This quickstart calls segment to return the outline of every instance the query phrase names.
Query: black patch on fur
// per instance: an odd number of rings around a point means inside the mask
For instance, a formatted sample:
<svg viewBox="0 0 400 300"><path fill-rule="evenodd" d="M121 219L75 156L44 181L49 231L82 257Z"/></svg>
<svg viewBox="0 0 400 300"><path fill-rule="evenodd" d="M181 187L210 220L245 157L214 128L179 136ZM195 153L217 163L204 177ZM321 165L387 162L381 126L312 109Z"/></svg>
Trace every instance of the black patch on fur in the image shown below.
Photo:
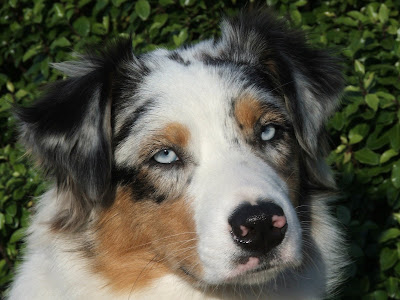
<svg viewBox="0 0 400 300"><path fill-rule="evenodd" d="M186 66L188 66L192 63L189 61L185 61L182 57L177 51L173 51L172 53L168 55L168 58L171 60L178 62L178 63L183 65Z"/></svg>
<svg viewBox="0 0 400 300"><path fill-rule="evenodd" d="M111 106L114 96L115 86L127 85L120 80L126 75L121 74L121 67L126 63L138 63L133 55L131 39L123 39L110 43L104 50L90 53L86 55L81 63L83 68L87 68L87 73L52 84L43 97L30 107L22 108L16 108L15 112L21 124L21 138L33 155L37 157L40 164L49 175L55 178L59 189L63 191L67 190L73 193L73 200L65 204L65 213L60 213L53 224L56 229L64 229L77 230L82 224L87 223L87 218L92 208L100 204L106 203L113 194L113 189L111 185L112 151L111 139L112 125L111 114L106 112Z"/></svg>
<svg viewBox="0 0 400 300"><path fill-rule="evenodd" d="M150 100L145 103L136 109L124 122L119 131L116 135L113 141L114 149L120 144L124 142L129 135L131 131L131 130L140 118L149 110L152 105L153 102Z"/></svg>
<svg viewBox="0 0 400 300"><path fill-rule="evenodd" d="M160 203L166 199L158 193L157 194L157 189L151 182L147 176L142 173L139 169L131 167L115 167L113 171L113 180L114 184L118 184L123 186L127 186L131 188L132 196L135 201L151 200L157 203Z"/></svg>

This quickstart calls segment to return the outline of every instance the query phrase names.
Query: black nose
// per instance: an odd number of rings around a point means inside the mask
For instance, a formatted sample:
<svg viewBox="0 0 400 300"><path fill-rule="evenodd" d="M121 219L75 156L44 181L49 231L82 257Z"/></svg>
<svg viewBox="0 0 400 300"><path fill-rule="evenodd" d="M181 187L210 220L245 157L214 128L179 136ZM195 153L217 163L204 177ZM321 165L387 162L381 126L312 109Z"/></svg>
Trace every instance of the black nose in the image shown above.
<svg viewBox="0 0 400 300"><path fill-rule="evenodd" d="M264 254L281 243L285 235L287 227L286 218L281 207L271 202L260 202L256 205L251 205L250 203L246 203L238 207L229 218L228 221L232 229L231 233L234 240L239 246L245 250L254 251L258 253Z"/></svg>

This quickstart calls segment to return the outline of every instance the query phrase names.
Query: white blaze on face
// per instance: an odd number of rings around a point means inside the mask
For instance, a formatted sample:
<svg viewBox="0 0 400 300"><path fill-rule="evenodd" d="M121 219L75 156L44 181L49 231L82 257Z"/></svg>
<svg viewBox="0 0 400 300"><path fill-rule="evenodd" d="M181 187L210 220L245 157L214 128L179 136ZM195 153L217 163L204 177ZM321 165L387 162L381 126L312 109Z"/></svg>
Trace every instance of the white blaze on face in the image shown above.
<svg viewBox="0 0 400 300"><path fill-rule="evenodd" d="M245 93L260 97L260 92L251 87L244 90L243 83L235 80L239 74L230 73L229 69L224 70L206 66L199 62L193 62L187 66L163 59L155 63L154 70L145 79L139 94L148 99L156 99L157 105L149 113L147 126L156 129L169 122L179 122L189 129L191 138L189 142L188 149L193 159L192 180L188 188L189 199L193 199L194 216L198 238L198 251L203 269L203 281L210 283L220 283L258 266L252 257L244 268L234 261L244 252L234 243L229 229L228 218L239 205L248 202L254 204L259 200L273 202L282 208L287 219L288 227L284 240L276 247L277 257L269 263L279 266L296 265L301 258L301 231L299 222L289 197L288 187L275 170L253 152L250 147L244 143L231 142L240 135L236 121L230 112L232 108L232 100ZM262 273L263 278L269 277L268 271ZM263 98L267 101L270 96L263 93Z"/></svg>

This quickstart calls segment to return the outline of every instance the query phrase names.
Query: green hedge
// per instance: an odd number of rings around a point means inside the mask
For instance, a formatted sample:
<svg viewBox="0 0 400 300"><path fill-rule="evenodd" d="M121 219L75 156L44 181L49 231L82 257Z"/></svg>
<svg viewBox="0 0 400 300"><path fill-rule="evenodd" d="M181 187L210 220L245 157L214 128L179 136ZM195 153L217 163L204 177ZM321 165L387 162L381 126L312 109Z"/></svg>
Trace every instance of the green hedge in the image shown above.
<svg viewBox="0 0 400 300"><path fill-rule="evenodd" d="M353 262L349 269L349 276L338 298L357 299L400 299L400 108L399 98L400 82L400 48L399 1L381 1L333 0L329 1L285 0L267 0L267 4L274 7L278 13L287 17L293 25L309 30L309 39L315 46L335 48L343 59L347 82L340 111L336 113L328 125L333 150L327 159L336 172L338 184L343 192L334 210L348 233L349 253ZM46 189L39 173L28 163L23 150L16 142L15 120L9 111L12 103L27 105L36 99L43 84L60 78L60 74L50 68L49 63L68 60L72 51L80 51L88 44L100 43L115 36L132 34L136 54L160 47L173 48L218 34L218 24L222 14L231 15L245 5L245 1L147 0L132 1L122 0L62 0L56 1L32 0L11 0L3 2L0 12L0 133L0 294L11 280L23 246L20 242L36 197ZM251 0L247 5L255 5Z"/></svg>

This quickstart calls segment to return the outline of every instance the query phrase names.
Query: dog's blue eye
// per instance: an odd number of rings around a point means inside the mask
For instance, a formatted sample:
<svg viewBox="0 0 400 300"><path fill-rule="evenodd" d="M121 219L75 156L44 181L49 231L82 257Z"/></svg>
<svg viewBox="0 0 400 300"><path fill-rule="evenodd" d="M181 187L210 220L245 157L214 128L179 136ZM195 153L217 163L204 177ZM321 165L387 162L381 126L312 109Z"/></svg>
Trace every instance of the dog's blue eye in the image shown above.
<svg viewBox="0 0 400 300"><path fill-rule="evenodd" d="M163 149L155 154L153 157L156 162L163 164L169 164L179 160L179 158L175 152L173 150L169 149Z"/></svg>
<svg viewBox="0 0 400 300"><path fill-rule="evenodd" d="M269 125L264 126L261 135L261 139L264 141L268 141L274 138L276 131L276 127L273 125L271 124L267 124Z"/></svg>

